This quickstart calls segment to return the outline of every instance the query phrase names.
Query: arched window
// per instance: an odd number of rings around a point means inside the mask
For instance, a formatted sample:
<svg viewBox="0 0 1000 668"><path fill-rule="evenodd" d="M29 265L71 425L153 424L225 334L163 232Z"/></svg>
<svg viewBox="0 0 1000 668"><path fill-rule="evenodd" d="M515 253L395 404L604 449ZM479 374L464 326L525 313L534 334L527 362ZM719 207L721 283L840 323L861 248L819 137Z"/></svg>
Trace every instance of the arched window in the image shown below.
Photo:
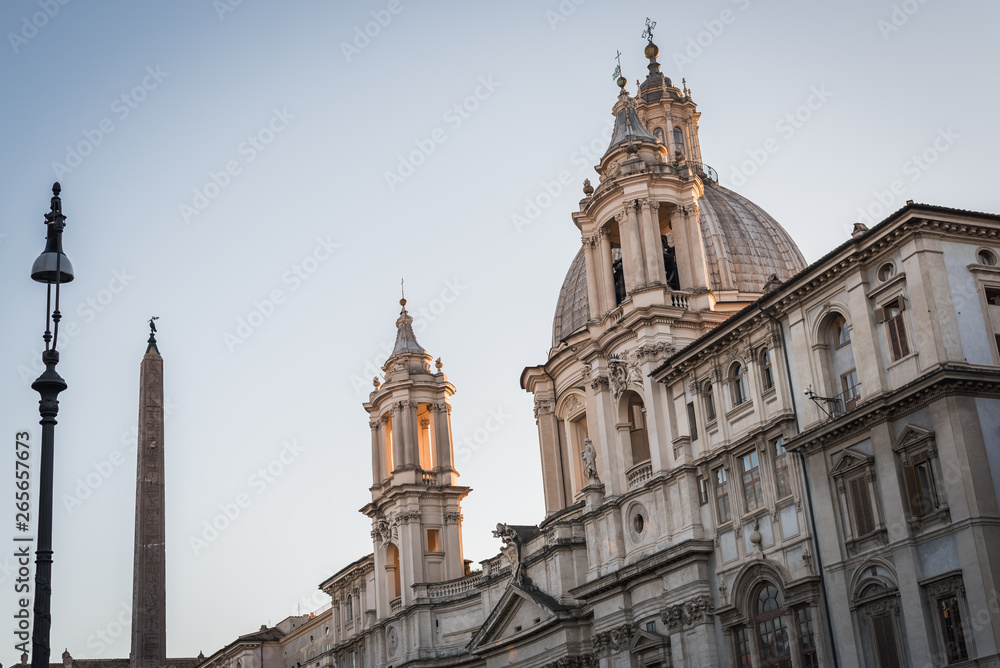
<svg viewBox="0 0 1000 668"><path fill-rule="evenodd" d="M841 347L851 342L850 333L846 319L841 314L836 314L831 321L831 330L833 334L833 342L835 347Z"/></svg>
<svg viewBox="0 0 1000 668"><path fill-rule="evenodd" d="M760 654L760 668L786 668L790 661L790 648L788 623L780 593L776 587L768 583L762 586L758 591L755 603L754 622L758 633Z"/></svg>
<svg viewBox="0 0 1000 668"><path fill-rule="evenodd" d="M627 406L631 448L632 460L633 465L648 461L650 457L650 453L644 404L640 396L634 392L629 392Z"/></svg>
<svg viewBox="0 0 1000 668"><path fill-rule="evenodd" d="M395 599L401 595L399 564L399 553L398 549L394 544L390 543L386 549L386 574L387 588L390 599Z"/></svg>
<svg viewBox="0 0 1000 668"><path fill-rule="evenodd" d="M836 398L827 407L834 416L844 413L854 408L860 397L860 388L851 341L851 334L847 320L842 314L834 312L828 318L826 329L826 341L828 346L830 379L829 396Z"/></svg>
<svg viewBox="0 0 1000 668"><path fill-rule="evenodd" d="M746 375L746 367L740 362L735 362L730 369L730 380L732 387L733 407L746 403L748 397Z"/></svg>
<svg viewBox="0 0 1000 668"><path fill-rule="evenodd" d="M675 147L675 151L678 151L685 154L685 147L683 135L683 132L680 127L673 127L673 134Z"/></svg>
<svg viewBox="0 0 1000 668"><path fill-rule="evenodd" d="M771 352L769 348L764 348L760 355L760 363L763 389L768 390L774 387L773 367L772 366Z"/></svg>
<svg viewBox="0 0 1000 668"><path fill-rule="evenodd" d="M349 622L353 620L353 595L348 595L346 602L346 618Z"/></svg>
<svg viewBox="0 0 1000 668"><path fill-rule="evenodd" d="M714 398L714 388L711 382L707 382L704 389L705 395L705 400L706 418L708 422L715 421L717 416Z"/></svg>
<svg viewBox="0 0 1000 668"><path fill-rule="evenodd" d="M653 130L654 136L660 144L666 144L664 130L658 127Z"/></svg>

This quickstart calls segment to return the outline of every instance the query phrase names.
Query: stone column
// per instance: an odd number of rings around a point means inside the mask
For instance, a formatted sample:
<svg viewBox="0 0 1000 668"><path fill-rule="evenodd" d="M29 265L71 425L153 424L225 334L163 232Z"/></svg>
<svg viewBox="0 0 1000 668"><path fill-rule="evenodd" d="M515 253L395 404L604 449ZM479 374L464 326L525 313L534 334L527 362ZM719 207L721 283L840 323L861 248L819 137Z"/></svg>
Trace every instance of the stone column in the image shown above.
<svg viewBox="0 0 1000 668"><path fill-rule="evenodd" d="M373 485L379 485L383 479L383 472L386 467L383 465L382 458L383 445L381 428L382 422L380 418L374 418L370 420L370 424L372 443L372 465Z"/></svg>
<svg viewBox="0 0 1000 668"><path fill-rule="evenodd" d="M682 206L676 209L671 217L671 228L675 243L675 254L680 288L685 291L697 287L695 276L695 266L692 262L692 252L691 247L696 244L696 240L691 239L691 229L688 211Z"/></svg>
<svg viewBox="0 0 1000 668"><path fill-rule="evenodd" d="M659 203L648 198L640 199L642 228L644 233L646 252L646 265L647 279L650 284L666 284L665 268L662 243L659 231L658 213Z"/></svg>
<svg viewBox="0 0 1000 668"><path fill-rule="evenodd" d="M434 416L434 444L437 467L443 471L454 470L453 457L453 450L450 417L451 406L445 402L439 402L432 405Z"/></svg>
<svg viewBox="0 0 1000 668"><path fill-rule="evenodd" d="M414 401L405 402L407 440L406 441L406 466L413 468L419 468L419 436L418 431L419 427L417 417L418 403Z"/></svg>
<svg viewBox="0 0 1000 668"><path fill-rule="evenodd" d="M645 285L649 282L644 265L642 243L636 206L637 200L630 200L625 203L625 211L627 220L629 247L629 256L625 263L625 274L627 283L629 273L628 269L630 265L635 276L632 287L627 289L629 293L636 287ZM624 245L623 246L623 256L625 256Z"/></svg>
<svg viewBox="0 0 1000 668"><path fill-rule="evenodd" d="M397 402L392 408L390 412L391 416L391 443L393 462L393 472L400 469L403 465L405 460L404 449L405 451L406 427L405 413L403 409L403 402Z"/></svg>
<svg viewBox="0 0 1000 668"><path fill-rule="evenodd" d="M601 315L601 311L599 301L601 298L598 287L599 283L598 272L599 270L597 258L597 236L593 235L582 238L585 258L588 296L590 319L595 320Z"/></svg>
<svg viewBox="0 0 1000 668"><path fill-rule="evenodd" d="M601 291L603 298L600 315L609 311L615 307L615 297L613 271L612 267L613 263L609 233L606 228L602 228L598 233L599 241L599 266L601 282Z"/></svg>

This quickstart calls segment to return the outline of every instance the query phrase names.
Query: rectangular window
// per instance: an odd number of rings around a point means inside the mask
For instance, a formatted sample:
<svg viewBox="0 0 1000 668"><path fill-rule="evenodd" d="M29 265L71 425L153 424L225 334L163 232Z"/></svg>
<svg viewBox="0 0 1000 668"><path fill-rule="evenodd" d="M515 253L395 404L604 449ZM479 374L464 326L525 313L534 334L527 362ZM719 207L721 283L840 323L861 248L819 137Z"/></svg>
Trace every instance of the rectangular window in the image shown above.
<svg viewBox="0 0 1000 668"><path fill-rule="evenodd" d="M849 411L855 408L860 394L857 373L854 368L841 376L841 381L843 404L843 411Z"/></svg>
<svg viewBox="0 0 1000 668"><path fill-rule="evenodd" d="M355 665L355 654L353 650L349 652L348 657L348 667L351 668L356 668Z"/></svg>
<svg viewBox="0 0 1000 668"><path fill-rule="evenodd" d="M427 552L440 552L439 537L439 530L435 529L427 529Z"/></svg>
<svg viewBox="0 0 1000 668"><path fill-rule="evenodd" d="M761 358L762 380L764 389L768 390L774 387L774 383L770 349L764 349Z"/></svg>
<svg viewBox="0 0 1000 668"><path fill-rule="evenodd" d="M801 664L804 668L817 668L818 664L813 623L811 615L811 608L807 607L798 610L799 635L801 655L802 659Z"/></svg>
<svg viewBox="0 0 1000 668"><path fill-rule="evenodd" d="M709 501L709 496L708 483L706 479L702 477L698 477L699 499L700 505L706 505Z"/></svg>
<svg viewBox="0 0 1000 668"><path fill-rule="evenodd" d="M927 457L926 453L921 453L911 458L911 464L903 467L904 480L911 513L915 517L921 517L934 511L938 506L935 492L931 462Z"/></svg>
<svg viewBox="0 0 1000 668"><path fill-rule="evenodd" d="M857 534L856 538L864 536L875 530L875 525L867 482L863 474L848 481L849 490Z"/></svg>
<svg viewBox="0 0 1000 668"><path fill-rule="evenodd" d="M654 621L650 621L646 623L646 627L645 627L647 632L654 633L656 632L656 622Z"/></svg>
<svg viewBox="0 0 1000 668"><path fill-rule="evenodd" d="M692 442L697 441L698 437L697 423L696 420L694 404L693 402L687 402L687 412L690 434L690 438Z"/></svg>
<svg viewBox="0 0 1000 668"><path fill-rule="evenodd" d="M957 597L953 595L937 601L937 609L943 635L945 652L949 663L969 659L968 655Z"/></svg>
<svg viewBox="0 0 1000 668"><path fill-rule="evenodd" d="M792 494L788 463L788 459L783 436L772 442L774 459L775 475L777 497L780 499L788 496Z"/></svg>
<svg viewBox="0 0 1000 668"><path fill-rule="evenodd" d="M721 524L728 522L731 518L729 500L727 475L724 466L715 470L715 491L718 521Z"/></svg>
<svg viewBox="0 0 1000 668"><path fill-rule="evenodd" d="M883 307L886 320L886 324L893 361L898 360L905 356L909 355L909 349L905 326L903 319L902 299L898 298Z"/></svg>
<svg viewBox="0 0 1000 668"><path fill-rule="evenodd" d="M750 644L746 627L740 627L734 632L736 664L738 668L751 668L752 665Z"/></svg>
<svg viewBox="0 0 1000 668"><path fill-rule="evenodd" d="M756 450L753 450L740 458L742 471L742 479L744 495L746 503L746 508L748 511L753 510L763 504L762 486L760 477L758 461L758 454Z"/></svg>
<svg viewBox="0 0 1000 668"><path fill-rule="evenodd" d="M1000 306L1000 288L990 287L985 287L985 294L986 300L988 305L993 306Z"/></svg>
<svg viewBox="0 0 1000 668"><path fill-rule="evenodd" d="M892 619L890 613L883 613L872 617L872 628L874 636L874 647L877 660L878 668L900 668L899 654L897 648Z"/></svg>

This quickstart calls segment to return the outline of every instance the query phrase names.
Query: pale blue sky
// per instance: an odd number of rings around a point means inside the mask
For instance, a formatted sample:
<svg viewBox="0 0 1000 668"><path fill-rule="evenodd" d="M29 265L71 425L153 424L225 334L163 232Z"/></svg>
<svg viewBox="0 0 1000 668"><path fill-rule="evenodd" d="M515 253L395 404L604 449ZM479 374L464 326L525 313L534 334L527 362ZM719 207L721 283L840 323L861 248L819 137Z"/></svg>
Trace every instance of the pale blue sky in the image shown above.
<svg viewBox="0 0 1000 668"><path fill-rule="evenodd" d="M174 408L166 426L169 655L209 654L245 632L322 603L316 584L371 549L368 520L356 511L368 501L370 436L362 403L370 386L371 367L393 337L401 275L418 321L418 337L457 386L453 415L455 437L472 444L458 456L462 482L475 489L464 505L465 558L480 560L498 552L489 530L501 521L528 525L544 518L531 398L517 386L521 368L545 361L558 289L580 240L570 218L595 161L585 147L600 146L617 90L612 79L617 49L631 89L645 73L643 20L653 17L665 75L688 83L701 112L702 155L728 185L761 205L789 230L811 262L842 242L863 208L879 221L879 196L897 179L904 191L885 207L892 211L906 200L1000 212L990 175L998 152L995 31L1000 9L978 2L758 2L412 2L343 2L246 0L220 14L228 2L153 3L9 0L0 7L4 123L0 180L0 262L5 322L0 331L0 439L28 427L38 443L37 395L31 390L43 321L44 289L27 278L31 263L44 246L42 219L57 171L63 187L66 250L78 275L64 290L64 327L77 323L58 368L67 381L57 432L53 648L80 657L129 655L129 634L114 621L130 600L138 376L149 316L158 314L167 397ZM242 492L253 501L214 541L196 551L189 540ZM276 290L280 301L241 344L226 337ZM286 441L302 449L270 484L251 477L280 454ZM0 568L0 617L14 613L13 582ZM2 498L13 499L12 448L0 460ZM538 200L549 205L518 231L511 218ZM343 48L379 16L384 23L362 48ZM544 187L566 169L572 184L547 202ZM398 182L400 159L416 151L420 165ZM911 160L926 151L934 161L923 169ZM15 662L10 640L2 661ZM797 111L804 122L779 122ZM90 496L66 508L78 491ZM503 424L485 439L486 424Z"/></svg>

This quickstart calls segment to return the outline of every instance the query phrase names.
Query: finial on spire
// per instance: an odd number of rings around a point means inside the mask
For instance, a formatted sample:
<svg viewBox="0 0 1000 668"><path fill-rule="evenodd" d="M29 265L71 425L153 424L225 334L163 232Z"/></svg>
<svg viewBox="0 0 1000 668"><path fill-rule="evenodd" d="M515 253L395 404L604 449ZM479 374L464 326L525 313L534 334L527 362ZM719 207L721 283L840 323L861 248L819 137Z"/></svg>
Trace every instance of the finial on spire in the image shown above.
<svg viewBox="0 0 1000 668"><path fill-rule="evenodd" d="M647 17L645 21L645 29L642 35L642 37L647 39L651 44L653 37L653 30L656 26L656 22Z"/></svg>
<svg viewBox="0 0 1000 668"><path fill-rule="evenodd" d="M403 309L405 312L405 306L407 302L405 298L405 287L403 278L401 278L401 294L400 305L404 307Z"/></svg>
<svg viewBox="0 0 1000 668"><path fill-rule="evenodd" d="M625 78L622 75L620 61L621 53L619 49L616 54L617 65L614 72L613 77L620 88L624 89L627 82Z"/></svg>
<svg viewBox="0 0 1000 668"><path fill-rule="evenodd" d="M152 349L157 349L155 335L157 330L154 322L160 318L156 316L152 316L148 322L150 329L150 333L149 338L147 342L149 344L147 348L147 352Z"/></svg>

